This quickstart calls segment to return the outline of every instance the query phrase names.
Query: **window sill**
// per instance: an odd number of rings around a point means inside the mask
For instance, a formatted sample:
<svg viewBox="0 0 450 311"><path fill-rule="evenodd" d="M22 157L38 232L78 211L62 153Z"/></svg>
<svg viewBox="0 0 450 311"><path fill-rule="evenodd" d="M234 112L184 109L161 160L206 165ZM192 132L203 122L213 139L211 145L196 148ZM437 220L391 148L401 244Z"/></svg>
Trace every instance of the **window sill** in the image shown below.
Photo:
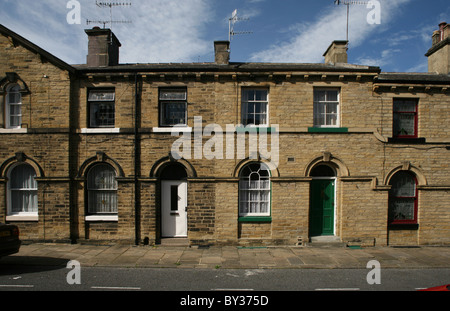
<svg viewBox="0 0 450 311"><path fill-rule="evenodd" d="M415 223L397 223L393 224L389 224L388 227L389 230L418 230L419 228L419 224Z"/></svg>
<svg viewBox="0 0 450 311"><path fill-rule="evenodd" d="M272 221L272 217L270 216L243 216L238 218L238 222L244 223L247 222L259 222L261 223L266 222L270 222Z"/></svg>
<svg viewBox="0 0 450 311"><path fill-rule="evenodd" d="M248 126L244 127L240 126L238 127L236 127L236 132L239 133L246 133L244 132L255 133L263 132L270 133L276 133L277 128L276 127L262 126Z"/></svg>
<svg viewBox="0 0 450 311"><path fill-rule="evenodd" d="M82 128L81 131L82 134L115 134L120 133L120 128Z"/></svg>
<svg viewBox="0 0 450 311"><path fill-rule="evenodd" d="M395 137L391 138L388 138L388 143L407 144L424 144L426 143L426 139L424 138L417 138L413 137L409 138L403 137Z"/></svg>
<svg viewBox="0 0 450 311"><path fill-rule="evenodd" d="M192 127L189 127L176 126L172 127L153 127L153 132L156 133L191 133L192 131Z"/></svg>
<svg viewBox="0 0 450 311"><path fill-rule="evenodd" d="M85 221L92 222L117 222L118 220L118 215L88 215L90 216L85 216Z"/></svg>
<svg viewBox="0 0 450 311"><path fill-rule="evenodd" d="M337 128L329 127L309 127L308 130L309 133L348 133L348 128L342 127L335 127Z"/></svg>
<svg viewBox="0 0 450 311"><path fill-rule="evenodd" d="M38 220L38 215L9 215L11 216L6 216L6 221L22 221L37 222Z"/></svg>
<svg viewBox="0 0 450 311"><path fill-rule="evenodd" d="M25 134L29 131L28 130L27 128L20 128L18 129L0 129L0 134Z"/></svg>

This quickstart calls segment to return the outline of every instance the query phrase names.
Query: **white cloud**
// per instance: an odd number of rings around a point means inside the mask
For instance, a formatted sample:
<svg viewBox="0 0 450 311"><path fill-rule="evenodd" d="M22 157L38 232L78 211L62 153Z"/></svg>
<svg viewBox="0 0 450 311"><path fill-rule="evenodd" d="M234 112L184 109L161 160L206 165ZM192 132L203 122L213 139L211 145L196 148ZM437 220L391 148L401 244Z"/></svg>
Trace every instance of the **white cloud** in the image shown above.
<svg viewBox="0 0 450 311"><path fill-rule="evenodd" d="M209 50L213 51L213 44L202 39L206 23L210 21L212 14L207 0L186 0L182 1L152 0L139 3L139 5L132 7L129 12L122 10L123 18L132 20L132 24L122 27L113 28L122 44L121 55L121 62L130 62L134 63L151 62L186 62L205 54Z"/></svg>
<svg viewBox="0 0 450 311"><path fill-rule="evenodd" d="M266 50L255 53L251 56L251 61L262 62L292 62L315 63L323 61L323 54L331 43L335 40L346 40L346 19L347 21L346 6L335 6L323 11L320 16L312 23L302 23L292 26L293 38L288 42L284 42L273 45ZM372 25L367 22L367 15L373 10L363 5L359 5L351 6L350 13L349 42L351 47L357 47L367 40L370 40L370 35L384 28L392 18L399 6L412 0L393 0L388 2L381 2L381 25L376 24Z"/></svg>
<svg viewBox="0 0 450 311"><path fill-rule="evenodd" d="M131 20L132 24L113 24L112 29L122 44L120 52L120 63L183 62L195 59L213 50L212 42L208 42L203 39L207 23L211 21L212 11L208 0L154 0L150 1L136 0L130 0L132 7L118 7L113 9L113 20ZM110 13L109 8L100 8L95 5L95 0L78 0L81 5L81 25L71 25L67 23L66 17L70 10L66 7L68 0L25 1L17 0L1 0L0 7L0 23L56 56L71 64L85 63L87 51L88 41L84 29L104 25L94 24L87 25L85 20L110 20Z"/></svg>

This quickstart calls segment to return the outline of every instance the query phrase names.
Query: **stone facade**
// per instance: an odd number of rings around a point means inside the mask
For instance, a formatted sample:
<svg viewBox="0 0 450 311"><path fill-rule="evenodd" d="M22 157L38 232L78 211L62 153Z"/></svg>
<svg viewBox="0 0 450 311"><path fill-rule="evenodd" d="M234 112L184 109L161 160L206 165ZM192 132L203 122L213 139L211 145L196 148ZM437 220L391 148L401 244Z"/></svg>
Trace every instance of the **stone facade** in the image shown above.
<svg viewBox="0 0 450 311"><path fill-rule="evenodd" d="M118 41L109 30L89 29L90 46L87 65L71 66L56 58L8 29L0 27L0 100L2 104L0 123L0 221L18 223L23 240L157 244L163 239L165 205L169 200L163 188L166 181L187 183L186 228L185 235L192 245L216 244L227 245L293 245L310 240L312 226L313 184L319 180L328 180L333 190L328 197L332 211L331 235L344 242L362 245L450 245L450 130L446 126L450 121L449 72L434 72L419 74L383 73L379 68L347 64L346 51L341 41L334 42L326 52L324 64L263 64L230 62L228 42L216 42L216 63L121 65L118 60ZM240 212L240 203L245 194L240 185L245 168L252 163L264 163L270 173L270 186L257 202L269 201L269 210L254 216ZM413 220L390 222L390 207L393 180L402 172L408 172L414 179L416 196L404 200L414 200ZM33 213L13 212L13 170L22 165L33 167L38 190L27 189L37 197L37 209ZM268 94L267 124L241 132L243 101L247 90L262 90ZM160 97L165 89L185 92L185 124L175 136L171 129L160 124L165 111ZM339 94L338 111L329 113L334 119L332 126L316 126L315 93L330 90ZM417 103L417 112L407 114L415 120L415 136L395 135L394 103L401 100ZM113 99L96 99L113 103L113 122L104 127L92 125L92 118L98 118L91 91L100 91L114 95ZM21 90L21 127L8 129L6 121L11 112L6 109L9 86L18 84ZM268 144L272 157L277 154L277 163L265 160L261 152L254 158L250 150L251 138L262 138L261 130L269 127ZM208 159L206 152L216 134L202 132L213 123L225 131L221 140L225 150L220 152L220 144L215 144L215 157ZM108 184L108 177L90 177L95 168L103 165L114 172L115 187L94 189L93 183ZM448 49L448 31L441 41L436 39L427 55L432 55L433 63L447 60L439 56L443 49ZM178 160L171 151L182 136L191 150ZM96 195L98 204L115 207L107 213L91 212ZM100 38L114 37L115 48L98 46L108 41ZM316 173L319 167L332 169L333 175ZM184 214L174 209L169 212L174 219ZM238 149L244 145L245 155L238 154ZM105 58L94 53L110 52ZM177 191L178 201L184 194ZM321 202L325 205L323 188ZM203 136L197 138L199 128Z"/></svg>

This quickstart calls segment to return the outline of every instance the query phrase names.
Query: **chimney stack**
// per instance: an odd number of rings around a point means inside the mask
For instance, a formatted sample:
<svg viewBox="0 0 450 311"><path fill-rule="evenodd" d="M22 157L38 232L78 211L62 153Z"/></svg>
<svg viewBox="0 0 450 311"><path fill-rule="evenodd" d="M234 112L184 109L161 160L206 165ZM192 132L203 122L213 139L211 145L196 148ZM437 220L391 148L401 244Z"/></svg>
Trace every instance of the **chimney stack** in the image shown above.
<svg viewBox="0 0 450 311"><path fill-rule="evenodd" d="M439 25L439 30L434 31L432 37L432 46L429 51L424 55L428 57L428 70L430 73L445 74L450 74L450 25L444 22Z"/></svg>
<svg viewBox="0 0 450 311"><path fill-rule="evenodd" d="M325 62L327 64L346 63L348 62L347 47L348 41L344 41L338 40L340 41L333 41L331 45L330 45L325 53L324 52Z"/></svg>
<svg viewBox="0 0 450 311"><path fill-rule="evenodd" d="M230 60L230 42L228 41L216 41L214 42L215 52L215 63L221 65L228 65Z"/></svg>
<svg viewBox="0 0 450 311"><path fill-rule="evenodd" d="M91 67L99 67L114 66L119 64L119 48L121 47L121 43L110 29L102 29L98 27L95 27L92 29L85 30L85 31L89 39L87 61L87 65Z"/></svg>

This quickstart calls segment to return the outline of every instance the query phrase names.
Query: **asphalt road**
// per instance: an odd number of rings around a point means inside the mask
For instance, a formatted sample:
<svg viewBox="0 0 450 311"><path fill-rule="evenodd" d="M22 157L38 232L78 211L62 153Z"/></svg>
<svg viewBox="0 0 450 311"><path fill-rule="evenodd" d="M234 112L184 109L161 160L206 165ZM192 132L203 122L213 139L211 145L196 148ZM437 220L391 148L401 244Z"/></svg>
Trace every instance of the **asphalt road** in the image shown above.
<svg viewBox="0 0 450 311"><path fill-rule="evenodd" d="M313 291L318 292L335 291L410 291L442 285L450 283L450 269L381 269L378 274L378 282L372 285L367 282L367 275L374 272L369 269L253 269L230 270L226 269L186 269L118 268L82 267L78 270L75 266L69 268L61 267L18 266L0 265L0 291L126 291L167 291L190 292L197 291L214 292L227 291L250 292L279 291Z"/></svg>

